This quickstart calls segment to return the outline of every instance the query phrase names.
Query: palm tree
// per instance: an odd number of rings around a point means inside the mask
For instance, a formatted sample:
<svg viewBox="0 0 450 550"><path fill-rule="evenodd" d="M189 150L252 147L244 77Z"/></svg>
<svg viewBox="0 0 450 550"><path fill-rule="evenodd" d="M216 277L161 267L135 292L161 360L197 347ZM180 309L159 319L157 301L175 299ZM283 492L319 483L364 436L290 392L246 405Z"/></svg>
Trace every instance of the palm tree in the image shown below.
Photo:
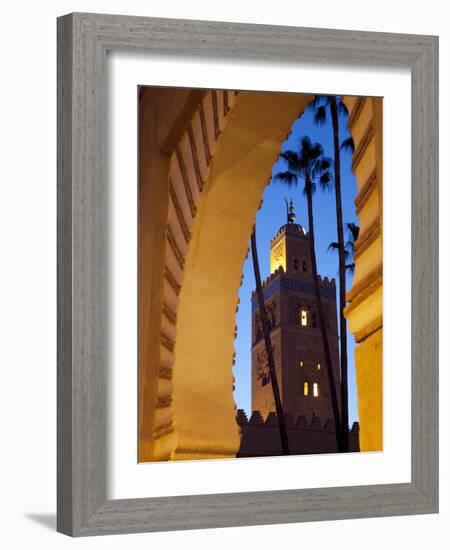
<svg viewBox="0 0 450 550"><path fill-rule="evenodd" d="M340 148L352 149L354 147L352 138L346 139L340 147L339 140L339 115L349 114L340 96L316 96L309 107L314 110L314 120L317 125L323 125L327 117L327 106L330 110L333 130L335 194L337 229L337 246L339 261L339 316L340 338L340 362L341 384L341 430L343 438L344 451L349 451L348 418L348 371L347 348L347 325L344 311L346 304L346 280L345 276L346 264L343 224L341 182L340 157Z"/></svg>
<svg viewBox="0 0 450 550"><path fill-rule="evenodd" d="M354 271L355 265L353 259L354 254L355 250L355 243L358 238L359 234L359 226L350 222L345 225L350 236L344 246L345 252L345 261L346 259L345 269L351 273L355 272ZM328 250L335 250L337 251L339 247L337 242L333 242L329 244Z"/></svg>
<svg viewBox="0 0 450 550"><path fill-rule="evenodd" d="M256 243L256 231L254 225L251 237L251 244L253 267L255 279L256 290L260 313L262 329L264 338L270 376L279 428L282 451L284 455L290 455L287 430L285 420L280 394L277 377L270 334L270 327L265 306L260 274L258 257Z"/></svg>
<svg viewBox="0 0 450 550"><path fill-rule="evenodd" d="M273 180L292 186L304 182L303 191L307 198L309 233L309 244L312 268L312 273L318 317L324 351L326 369L328 377L332 407L335 423L337 447L340 452L344 449L341 434L341 423L337 393L330 350L326 328L317 270L317 264L315 250L315 237L313 207L313 195L318 185L324 189L330 189L332 177L330 171L331 159L324 157L322 146L318 143L312 144L309 137L305 136L300 139L300 153L290 150L281 153L280 158L285 160L288 169L275 175Z"/></svg>
<svg viewBox="0 0 450 550"><path fill-rule="evenodd" d="M359 236L360 227L353 223L347 223L347 230L350 235L349 239L345 245L346 251L348 255L346 260L351 262L346 264L346 269L351 273L355 272L354 271L355 266L354 262L355 244Z"/></svg>

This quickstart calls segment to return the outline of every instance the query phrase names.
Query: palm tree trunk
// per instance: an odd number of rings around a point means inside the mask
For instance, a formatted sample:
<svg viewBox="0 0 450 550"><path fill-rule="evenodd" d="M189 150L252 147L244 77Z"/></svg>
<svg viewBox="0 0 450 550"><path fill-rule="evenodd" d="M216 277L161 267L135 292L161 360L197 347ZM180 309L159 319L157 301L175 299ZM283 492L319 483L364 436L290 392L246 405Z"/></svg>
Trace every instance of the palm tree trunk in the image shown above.
<svg viewBox="0 0 450 550"><path fill-rule="evenodd" d="M346 304L346 278L344 238L342 208L341 184L340 173L339 126L336 99L333 95L329 99L333 129L334 151L334 164L337 229L339 264L339 318L340 342L341 408L341 434L343 451L348 453L349 449L348 418L348 377L347 354L347 326L344 311Z"/></svg>
<svg viewBox="0 0 450 550"><path fill-rule="evenodd" d="M313 208L311 180L307 177L305 183L305 189L307 198L308 212L309 236L309 244L311 260L313 280L317 307L319 325L321 333L324 351L326 368L329 385L331 401L335 424L337 450L342 453L341 423L336 387L331 356L323 311L323 307L320 292L315 251L314 223Z"/></svg>
<svg viewBox="0 0 450 550"><path fill-rule="evenodd" d="M273 393L279 429L282 451L284 455L290 455L287 430L285 420L280 394L277 377L270 334L270 330L264 302L264 297L261 282L258 258L257 252L255 227L254 226L251 237L251 243L253 266L255 278L256 289L264 338Z"/></svg>

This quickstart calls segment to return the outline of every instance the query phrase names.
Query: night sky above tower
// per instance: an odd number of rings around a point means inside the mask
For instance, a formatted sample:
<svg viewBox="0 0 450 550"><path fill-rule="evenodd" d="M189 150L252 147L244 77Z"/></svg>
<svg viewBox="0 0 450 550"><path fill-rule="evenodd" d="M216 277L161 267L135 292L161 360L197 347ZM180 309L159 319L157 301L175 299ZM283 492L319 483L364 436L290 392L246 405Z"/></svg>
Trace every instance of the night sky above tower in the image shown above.
<svg viewBox="0 0 450 550"><path fill-rule="evenodd" d="M270 241L291 216L291 221L301 225L308 231L306 201L300 189L293 187L289 189L284 185L272 182L265 188L263 204L256 217L256 231L261 278L265 279L271 274L270 257ZM243 269L244 278L239 293L240 301L239 310L236 318L238 330L235 342L236 358L234 373L236 380L235 399L237 407L251 414L251 294L255 287L251 256L250 252ZM336 252L328 251L329 244L336 240L336 212L333 192L317 191L314 197L314 211L317 222L316 231L316 253L319 273L324 277L335 278L338 285L338 260ZM294 123L292 132L285 146L290 149L295 149L301 136L308 135L313 142L318 141L322 144L326 155L332 157L333 153L331 129L327 123L319 128L313 124L311 112L307 112ZM352 222L358 224L355 212L354 200L357 193L356 180L351 171L351 154L342 150L341 157L343 188L343 213L344 223ZM349 423L358 420L356 397L354 363L354 340L349 330L348 349L349 371ZM342 121L341 141L349 135L344 121ZM351 287L352 275L347 275L347 288ZM273 174L284 167L277 163L274 167Z"/></svg>

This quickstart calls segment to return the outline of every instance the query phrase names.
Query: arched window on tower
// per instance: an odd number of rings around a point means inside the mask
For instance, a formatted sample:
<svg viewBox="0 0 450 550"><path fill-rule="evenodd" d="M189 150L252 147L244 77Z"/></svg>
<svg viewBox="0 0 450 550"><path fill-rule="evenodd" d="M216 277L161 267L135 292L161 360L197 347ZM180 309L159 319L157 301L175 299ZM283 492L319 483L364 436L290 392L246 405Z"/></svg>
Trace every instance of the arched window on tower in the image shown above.
<svg viewBox="0 0 450 550"><path fill-rule="evenodd" d="M294 259L294 270L297 271L299 266L298 263L298 259Z"/></svg>
<svg viewBox="0 0 450 550"><path fill-rule="evenodd" d="M308 396L309 392L309 389L308 382L305 381L303 385L303 394L305 397Z"/></svg>
<svg viewBox="0 0 450 550"><path fill-rule="evenodd" d="M306 261L302 261L302 270L303 272L307 272L307 265Z"/></svg>
<svg viewBox="0 0 450 550"><path fill-rule="evenodd" d="M308 313L306 309L301 309L300 314L300 322L301 326L307 326L308 324Z"/></svg>
<svg viewBox="0 0 450 550"><path fill-rule="evenodd" d="M317 383L313 383L313 395L314 397L318 397L319 395L319 388Z"/></svg>

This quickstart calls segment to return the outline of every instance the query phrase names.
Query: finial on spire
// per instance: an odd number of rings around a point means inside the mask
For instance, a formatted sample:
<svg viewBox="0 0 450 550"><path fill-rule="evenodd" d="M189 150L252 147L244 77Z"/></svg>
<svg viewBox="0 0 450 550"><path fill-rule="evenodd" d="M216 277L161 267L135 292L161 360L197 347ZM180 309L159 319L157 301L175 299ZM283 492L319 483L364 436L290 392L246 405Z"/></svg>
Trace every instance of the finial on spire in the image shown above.
<svg viewBox="0 0 450 550"><path fill-rule="evenodd" d="M295 212L294 205L292 198L291 197L289 204L288 212L287 215L287 219L288 223L295 223L296 221L296 216ZM286 203L287 205L287 200Z"/></svg>

